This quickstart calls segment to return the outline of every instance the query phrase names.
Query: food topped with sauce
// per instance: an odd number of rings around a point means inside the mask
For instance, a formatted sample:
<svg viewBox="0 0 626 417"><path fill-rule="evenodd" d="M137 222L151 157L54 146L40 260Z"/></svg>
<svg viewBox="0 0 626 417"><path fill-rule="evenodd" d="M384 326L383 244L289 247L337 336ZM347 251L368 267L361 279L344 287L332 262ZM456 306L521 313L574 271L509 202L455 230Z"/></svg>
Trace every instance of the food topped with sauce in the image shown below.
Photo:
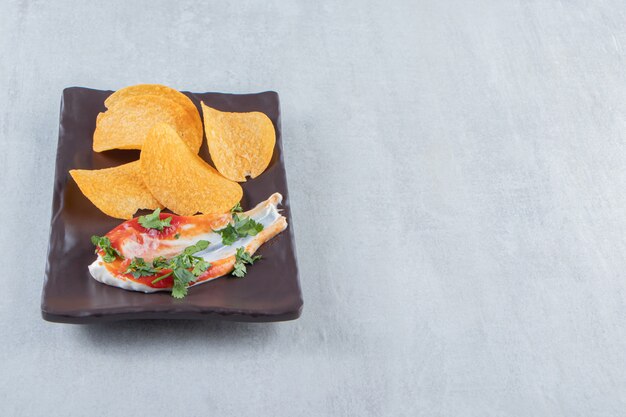
<svg viewBox="0 0 626 417"><path fill-rule="evenodd" d="M157 209L154 213L124 222L103 236L93 236L92 241L96 246L97 259L89 266L90 274L100 282L126 289L145 292L172 291L173 297L180 298L186 295L188 288L228 274L237 277L245 277L247 266L261 258L253 255L260 246L287 228L286 218L277 211L283 196L276 193L247 212L240 212L239 205L229 213L220 215L180 216L162 213Z"/></svg>

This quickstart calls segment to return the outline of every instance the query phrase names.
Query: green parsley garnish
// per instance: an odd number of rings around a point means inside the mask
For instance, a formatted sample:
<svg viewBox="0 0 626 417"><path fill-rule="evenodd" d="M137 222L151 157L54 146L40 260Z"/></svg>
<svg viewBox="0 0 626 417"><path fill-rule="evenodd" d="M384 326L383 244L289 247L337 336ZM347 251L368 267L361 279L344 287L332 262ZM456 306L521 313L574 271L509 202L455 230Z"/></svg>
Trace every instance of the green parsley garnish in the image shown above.
<svg viewBox="0 0 626 417"><path fill-rule="evenodd" d="M194 280L195 276L187 269L178 268L173 271L173 275L174 279L172 290L172 297L180 299L185 297L188 292L188 284Z"/></svg>
<svg viewBox="0 0 626 417"><path fill-rule="evenodd" d="M144 276L151 276L156 274L160 271L150 262L145 262L143 258L134 258L129 265L127 269L124 273L133 275L133 277L138 278Z"/></svg>
<svg viewBox="0 0 626 417"><path fill-rule="evenodd" d="M193 255L205 249L209 246L210 242L204 240L200 240L195 244L184 249L182 253L170 259L167 259L161 256L156 258L151 262L147 262L142 258L133 258L127 269L124 273L129 274L136 278L144 276L154 276L167 270L171 271L153 279L152 285L172 275L173 281L172 296L176 298L183 298L187 293L187 286L206 271L212 265L201 257Z"/></svg>
<svg viewBox="0 0 626 417"><path fill-rule="evenodd" d="M206 261L201 259L194 266L191 272L194 276L198 276L205 272L211 265L210 263Z"/></svg>
<svg viewBox="0 0 626 417"><path fill-rule="evenodd" d="M205 249L209 246L210 242L205 240L199 240L196 244L188 247L184 249L183 254L191 255L195 253L199 252Z"/></svg>
<svg viewBox="0 0 626 417"><path fill-rule="evenodd" d="M104 262L110 263L114 261L118 257L123 260L123 258L119 251L111 246L111 243L108 237L105 237L94 235L91 238L91 242L105 253L103 257ZM99 251L96 249L96 253Z"/></svg>
<svg viewBox="0 0 626 417"><path fill-rule="evenodd" d="M245 276L247 272L246 264L252 265L255 261L261 259L260 255L253 256L248 252L247 252L243 246L237 249L235 257L236 260L233 268L232 275L240 278Z"/></svg>
<svg viewBox="0 0 626 417"><path fill-rule="evenodd" d="M263 225L248 217L240 216L234 213L232 214L233 222L222 229L214 231L221 235L223 245L232 245L238 238L249 236L254 236L263 230Z"/></svg>
<svg viewBox="0 0 626 417"><path fill-rule="evenodd" d="M239 201L232 209L231 207L230 213L233 214L239 212L243 212L243 210Z"/></svg>
<svg viewBox="0 0 626 417"><path fill-rule="evenodd" d="M188 284L192 282L212 265L202 258L192 255L207 248L210 242L204 240L200 240L195 245L188 247L179 255L171 259L169 267L173 272L173 281L172 296L175 298L182 298L187 295L188 288Z"/></svg>
<svg viewBox="0 0 626 417"><path fill-rule="evenodd" d="M175 239L179 239L180 237L180 233L176 233L174 236Z"/></svg>
<svg viewBox="0 0 626 417"><path fill-rule="evenodd" d="M158 208L151 214L138 217L138 221L145 229L156 229L162 231L165 227L169 227L171 222L172 217L167 217L163 219L160 219L160 208Z"/></svg>
<svg viewBox="0 0 626 417"><path fill-rule="evenodd" d="M159 277L152 281L150 282L153 284L154 284L172 275L173 271L170 271L170 272Z"/></svg>
<svg viewBox="0 0 626 417"><path fill-rule="evenodd" d="M164 257L163 256L159 256L159 257L153 259L152 264L154 268L158 269L162 269L167 268L168 264L169 266L169 261Z"/></svg>

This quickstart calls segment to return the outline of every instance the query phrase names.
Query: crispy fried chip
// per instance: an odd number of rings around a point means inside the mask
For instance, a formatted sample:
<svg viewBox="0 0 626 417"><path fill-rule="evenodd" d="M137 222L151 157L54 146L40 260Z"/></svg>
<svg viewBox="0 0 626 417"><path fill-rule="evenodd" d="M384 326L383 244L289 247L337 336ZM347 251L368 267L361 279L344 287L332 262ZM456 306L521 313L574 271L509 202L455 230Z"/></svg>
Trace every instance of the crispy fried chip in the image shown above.
<svg viewBox="0 0 626 417"><path fill-rule="evenodd" d="M199 112L192 100L182 93L177 90L171 88L164 85L156 84L139 84L123 88L115 92L106 99L104 103L107 109L111 109L129 97L150 95L151 96L157 96L169 99L175 102L184 108L189 114L193 120L193 126L198 131L200 136L202 136L203 128Z"/></svg>
<svg viewBox="0 0 626 417"><path fill-rule="evenodd" d="M234 113L218 111L201 103L203 113L206 136L211 157L218 171L227 178L234 181L245 182L247 176L254 178L261 174L269 165L274 149L276 138L275 132L272 122L265 114L260 112Z"/></svg>
<svg viewBox="0 0 626 417"><path fill-rule="evenodd" d="M157 84L136 84L138 85L129 86L116 91L107 98L104 103L107 108L110 109L128 97L146 95L155 95L171 99L184 107L193 110L197 113L196 107L190 99L179 91L163 85Z"/></svg>
<svg viewBox="0 0 626 417"><path fill-rule="evenodd" d="M241 200L242 194L242 189L240 185L223 177L195 153L187 147L173 128L166 124L158 124L149 133L145 141L140 155L141 169L144 182L153 195L165 206L179 215L193 215L199 212L204 213L225 213Z"/></svg>
<svg viewBox="0 0 626 417"><path fill-rule="evenodd" d="M106 214L115 218L130 219L138 209L154 209L163 207L152 195L143 183L139 160L130 163L111 168L96 170L69 170L70 174L77 184L83 194L97 207Z"/></svg>
<svg viewBox="0 0 626 417"><path fill-rule="evenodd" d="M194 125L193 118L183 107L170 99L152 95L142 95L123 98L107 111L98 115L93 140L93 149L97 152L113 149L140 149L147 134L156 123L167 123L174 127L184 141L193 152L198 152L202 142L202 130L198 131Z"/></svg>

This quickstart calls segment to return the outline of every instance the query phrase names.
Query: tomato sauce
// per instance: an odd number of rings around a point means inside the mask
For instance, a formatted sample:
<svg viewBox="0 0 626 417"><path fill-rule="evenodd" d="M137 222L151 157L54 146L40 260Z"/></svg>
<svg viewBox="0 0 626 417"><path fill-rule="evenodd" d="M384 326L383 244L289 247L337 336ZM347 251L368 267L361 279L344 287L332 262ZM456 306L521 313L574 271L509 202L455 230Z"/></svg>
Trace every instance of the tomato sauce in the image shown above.
<svg viewBox="0 0 626 417"><path fill-rule="evenodd" d="M179 216L167 213L161 213L159 217L161 220L171 217L170 226L165 227L161 230L144 228L139 222L137 217L121 224L106 234L110 241L112 247L120 251L123 242L131 238L139 244L143 244L146 234L154 239L166 241L175 239L179 237L192 236L207 230L215 230L225 226L230 220L230 215L219 215ZM131 274L126 272L131 261L130 259L116 259L112 262L103 264L114 275L154 288L171 288L174 281L172 275L153 283L156 279L171 272L171 269L164 269L156 275L135 277ZM232 256L214 262L198 279L189 285L224 275L232 269L236 258ZM98 252L101 256L105 255L104 251L100 250ZM190 225L182 230L182 225Z"/></svg>

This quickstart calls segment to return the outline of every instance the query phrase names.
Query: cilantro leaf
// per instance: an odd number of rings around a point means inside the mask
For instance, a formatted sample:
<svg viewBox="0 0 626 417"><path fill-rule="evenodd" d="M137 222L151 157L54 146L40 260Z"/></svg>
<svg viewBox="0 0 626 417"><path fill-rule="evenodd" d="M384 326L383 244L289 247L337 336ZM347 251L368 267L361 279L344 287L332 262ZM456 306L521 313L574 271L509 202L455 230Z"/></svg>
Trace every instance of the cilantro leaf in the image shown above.
<svg viewBox="0 0 626 417"><path fill-rule="evenodd" d="M233 225L229 224L225 228L215 231L217 233L221 235L222 239L222 243L225 245L232 245L238 238L239 237L237 231Z"/></svg>
<svg viewBox="0 0 626 417"><path fill-rule="evenodd" d="M161 256L154 258L152 262L154 268L158 270L168 268L170 264L170 263L165 257Z"/></svg>
<svg viewBox="0 0 626 417"><path fill-rule="evenodd" d="M187 295L188 291L187 285L180 282L175 281L172 290L172 297L179 299L183 298Z"/></svg>
<svg viewBox="0 0 626 417"><path fill-rule="evenodd" d="M195 280L195 276L192 272L185 268L176 268L173 273L175 284L177 283L181 283L186 285Z"/></svg>
<svg viewBox="0 0 626 417"><path fill-rule="evenodd" d="M234 269L231 274L236 277L240 278L245 276L247 272L246 264L251 265L257 260L261 259L260 255L253 256L245 250L245 247L241 247L236 250Z"/></svg>
<svg viewBox="0 0 626 417"><path fill-rule="evenodd" d="M238 248L236 256L244 262L248 264L252 264L257 260L262 259L261 255L259 255L253 256L242 247Z"/></svg>
<svg viewBox="0 0 626 417"><path fill-rule="evenodd" d="M156 274L160 271L154 267L154 264L149 262L145 262L143 258L134 258L129 265L127 269L124 273L133 275L133 277L138 278L144 276L151 276Z"/></svg>
<svg viewBox="0 0 626 417"><path fill-rule="evenodd" d="M230 223L222 229L214 231L221 235L223 245L231 245L240 238L248 236L254 236L263 230L263 225L248 217L244 217L233 213L233 223Z"/></svg>
<svg viewBox="0 0 626 417"><path fill-rule="evenodd" d="M209 246L210 242L206 240L199 240L196 244L188 247L183 251L184 254L191 255L195 253L199 252L205 249Z"/></svg>
<svg viewBox="0 0 626 417"><path fill-rule="evenodd" d="M194 245L188 247L179 255L170 260L170 266L173 270L173 281L172 296L175 298L183 298L187 293L187 288L188 284L194 281L212 265L200 257L192 255L205 249L209 246L210 242L205 240L200 240Z"/></svg>
<svg viewBox="0 0 626 417"><path fill-rule="evenodd" d="M151 283L154 284L168 277L172 276L173 281L172 294L173 298L183 298L187 293L187 288L189 284L193 282L209 268L211 267L211 263L198 256L193 255L209 247L210 242L203 240L199 240L196 244L185 248L182 253L172 258L168 259L162 256L154 258L152 262L145 261L143 258L133 258L124 274L130 274L135 278L147 276L155 276L169 269L170 271L154 279Z"/></svg>
<svg viewBox="0 0 626 417"><path fill-rule="evenodd" d="M236 262L233 269L232 274L233 276L241 278L245 276L247 272L247 267L241 262Z"/></svg>
<svg viewBox="0 0 626 417"><path fill-rule="evenodd" d="M208 262L203 260L199 260L195 265L192 271L192 274L197 277L201 275L212 265Z"/></svg>
<svg viewBox="0 0 626 417"><path fill-rule="evenodd" d="M154 284L172 275L173 273L173 271L170 271L170 272L159 277L152 281L150 282L153 284Z"/></svg>
<svg viewBox="0 0 626 417"><path fill-rule="evenodd" d="M254 236L263 230L263 225L253 220L253 219L248 218L246 219L239 219L235 225L235 227L239 236L243 237L247 235Z"/></svg>
<svg viewBox="0 0 626 417"><path fill-rule="evenodd" d="M156 229L162 231L166 227L171 226L172 217L170 216L160 220L160 208L156 208L152 214L145 215L138 218L138 222L146 229Z"/></svg>
<svg viewBox="0 0 626 417"><path fill-rule="evenodd" d="M239 201L232 209L231 207L230 213L233 214L239 212L243 212L243 210Z"/></svg>
<svg viewBox="0 0 626 417"><path fill-rule="evenodd" d="M112 247L111 243L109 238L104 236L105 237L94 235L90 237L92 243L103 251L104 251L104 256L102 257L103 261L109 263L114 261L118 257L123 260L123 257L118 250ZM98 249L96 249L96 253L98 253Z"/></svg>

